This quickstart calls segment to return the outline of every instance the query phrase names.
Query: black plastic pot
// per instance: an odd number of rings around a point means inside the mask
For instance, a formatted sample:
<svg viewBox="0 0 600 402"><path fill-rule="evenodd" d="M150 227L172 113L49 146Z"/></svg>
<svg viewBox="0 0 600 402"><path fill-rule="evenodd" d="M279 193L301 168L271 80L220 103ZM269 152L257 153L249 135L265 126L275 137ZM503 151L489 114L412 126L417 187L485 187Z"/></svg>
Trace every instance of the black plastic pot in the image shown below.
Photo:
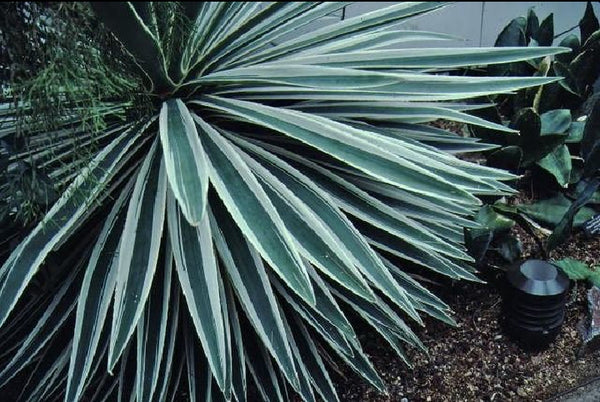
<svg viewBox="0 0 600 402"><path fill-rule="evenodd" d="M547 347L559 333L565 316L565 302L570 283L569 279L564 273L548 262L540 260L527 260L513 265L507 270L504 296L504 323L509 335L525 347L537 349Z"/></svg>

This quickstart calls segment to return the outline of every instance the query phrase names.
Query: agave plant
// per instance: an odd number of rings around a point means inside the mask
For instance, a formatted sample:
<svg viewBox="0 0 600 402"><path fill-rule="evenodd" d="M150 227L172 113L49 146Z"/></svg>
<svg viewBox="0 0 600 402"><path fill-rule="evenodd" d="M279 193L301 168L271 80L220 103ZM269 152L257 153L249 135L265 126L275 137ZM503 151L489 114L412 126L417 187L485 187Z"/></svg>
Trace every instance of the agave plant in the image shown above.
<svg viewBox="0 0 600 402"><path fill-rule="evenodd" d="M0 384L10 387L23 371L30 376L20 395L28 400L163 400L175 397L183 386L191 400L246 400L248 377L265 400L284 400L294 391L305 401L338 399L327 369L329 362L341 359L380 391L386 387L362 350L348 314L355 314L376 329L406 363L405 345L425 348L408 324L422 324L422 313L453 324L448 306L422 286L407 272L431 272L457 279L478 280L463 246L463 226L474 226L471 217L480 202L476 195L503 194L512 190L500 181L514 178L508 173L457 159L454 154L485 149L489 146L427 124L441 118L507 132L511 129L468 115L469 110L484 106L465 103L467 99L545 84L556 78L485 77L451 76L446 72L468 66L514 62L563 52L561 48L414 48L411 41L450 39L447 35L401 30L397 24L441 7L441 3L399 3L361 16L333 22L331 16L347 3L285 3L204 2L200 3L91 3L96 14L134 60L155 108L148 117L109 122L98 135L98 149L89 164L73 157L76 175L62 176L68 186L42 220L0 267L0 342L4 353ZM53 292L29 292L31 281L53 266L62 273ZM52 145L74 154L71 137L56 135ZM32 141L32 154L44 160L48 149Z"/></svg>

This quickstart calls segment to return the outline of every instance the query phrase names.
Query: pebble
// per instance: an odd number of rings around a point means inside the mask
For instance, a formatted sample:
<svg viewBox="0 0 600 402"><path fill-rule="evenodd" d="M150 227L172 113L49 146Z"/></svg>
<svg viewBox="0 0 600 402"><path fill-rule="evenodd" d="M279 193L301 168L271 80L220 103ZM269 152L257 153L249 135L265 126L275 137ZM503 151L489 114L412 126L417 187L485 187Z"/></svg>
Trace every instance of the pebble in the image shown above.
<svg viewBox="0 0 600 402"><path fill-rule="evenodd" d="M598 286L594 286L587 292L588 312L587 324L583 332L583 344L580 353L591 353L599 349L600 349L600 289Z"/></svg>

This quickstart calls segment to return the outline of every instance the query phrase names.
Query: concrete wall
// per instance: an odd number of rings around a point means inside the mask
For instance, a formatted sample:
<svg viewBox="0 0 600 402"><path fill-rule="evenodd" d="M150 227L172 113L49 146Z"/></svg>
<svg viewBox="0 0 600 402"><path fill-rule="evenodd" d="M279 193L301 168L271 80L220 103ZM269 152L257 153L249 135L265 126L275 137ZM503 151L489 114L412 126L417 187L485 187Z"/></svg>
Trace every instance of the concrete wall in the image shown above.
<svg viewBox="0 0 600 402"><path fill-rule="evenodd" d="M529 8L533 7L541 22L549 13L554 13L554 25L555 35L577 25L583 14L586 6L586 2L457 2L439 10L410 20L401 26L410 29L448 33L465 39L464 41L446 42L445 46L451 45L458 46L493 46L497 36L506 24L512 19L521 15L525 16ZM351 17L390 5L390 2L359 2L346 7L346 18ZM600 2L593 2L594 12L600 17ZM579 36L579 28L571 31ZM437 42L437 47L441 43Z"/></svg>

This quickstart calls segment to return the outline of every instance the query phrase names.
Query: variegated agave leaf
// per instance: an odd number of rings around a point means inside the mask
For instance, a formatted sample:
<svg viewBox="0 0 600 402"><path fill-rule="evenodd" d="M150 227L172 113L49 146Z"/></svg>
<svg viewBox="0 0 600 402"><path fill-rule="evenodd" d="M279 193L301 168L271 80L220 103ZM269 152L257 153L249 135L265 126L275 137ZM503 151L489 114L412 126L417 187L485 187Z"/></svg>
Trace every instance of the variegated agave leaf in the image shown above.
<svg viewBox="0 0 600 402"><path fill-rule="evenodd" d="M345 311L354 310L384 338L403 360L405 345L424 348L410 326L422 324L423 313L452 324L449 308L404 270L408 267L425 275L428 271L458 279L477 280L463 244L463 227L474 225L470 218L480 203L477 195L504 194L512 190L500 181L513 178L510 174L455 158L455 153L483 150L489 146L426 124L439 118L510 132L509 128L469 115L469 110L483 106L466 100L550 83L557 78L455 76L447 73L462 67L513 62L562 53L563 48L417 48L418 40L447 40L447 35L399 30L397 24L444 6L433 2L397 3L361 16L335 22L330 16L347 3L287 2L115 3L92 3L96 15L121 43L157 106L151 117L108 125L102 136L104 145L78 175L64 179L69 187L0 268L0 335L31 328L31 336L4 340L6 369L0 372L0 382L10 384L11 371L33 366L28 399L169 400L185 382L193 400L245 400L250 379L265 400L284 400L294 391L305 401L338 399L328 372L328 353L349 365L380 391L386 387L363 351ZM49 256L71 252L65 248L80 234L91 231L90 222L99 222L80 275L71 274L53 299L40 299L41 307L25 297L29 285ZM15 134L10 111L1 110L3 137ZM49 332L46 323L54 323L67 329ZM22 311L44 319L36 326ZM43 160L44 147L32 149ZM381 49L402 43L403 48Z"/></svg>

